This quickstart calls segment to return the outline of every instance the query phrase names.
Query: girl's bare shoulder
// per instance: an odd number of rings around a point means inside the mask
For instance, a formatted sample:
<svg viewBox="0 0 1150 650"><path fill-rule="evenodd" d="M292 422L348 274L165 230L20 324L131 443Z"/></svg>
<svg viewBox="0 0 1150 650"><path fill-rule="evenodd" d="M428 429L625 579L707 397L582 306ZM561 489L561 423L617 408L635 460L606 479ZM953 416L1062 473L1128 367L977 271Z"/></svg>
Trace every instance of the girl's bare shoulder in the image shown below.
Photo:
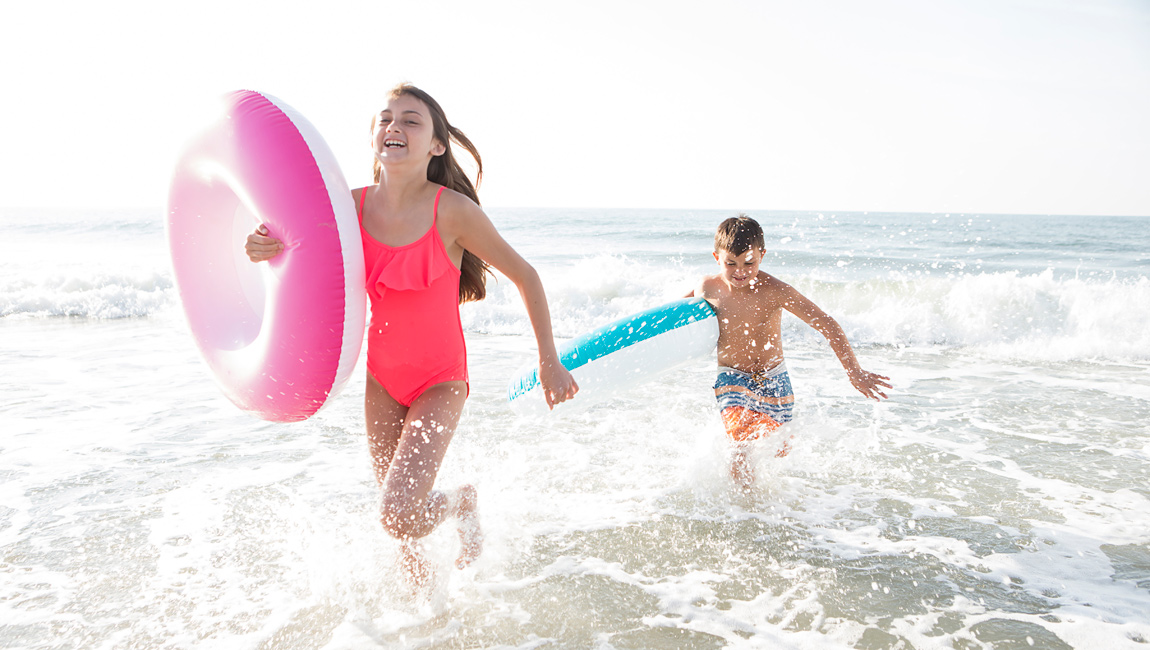
<svg viewBox="0 0 1150 650"><path fill-rule="evenodd" d="M440 196L439 200L437 217L441 223L448 225L464 225L476 219L486 220L486 216L480 207L466 195L449 188L444 187Z"/></svg>
<svg viewBox="0 0 1150 650"><path fill-rule="evenodd" d="M364 195L364 190L371 186L359 187L351 189L351 193L353 201L357 214L361 214L363 210L362 202Z"/></svg>

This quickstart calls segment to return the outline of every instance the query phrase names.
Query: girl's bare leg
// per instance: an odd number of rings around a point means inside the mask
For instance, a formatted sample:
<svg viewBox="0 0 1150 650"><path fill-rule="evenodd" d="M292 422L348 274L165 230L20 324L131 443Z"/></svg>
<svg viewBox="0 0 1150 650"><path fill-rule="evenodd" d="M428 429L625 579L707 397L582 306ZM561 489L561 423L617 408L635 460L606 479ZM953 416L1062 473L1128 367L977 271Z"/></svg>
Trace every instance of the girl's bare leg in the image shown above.
<svg viewBox="0 0 1150 650"><path fill-rule="evenodd" d="M399 565L411 590L413 596L417 596L434 584L435 571L430 562L426 560L420 540L414 539L406 539L400 541L400 552Z"/></svg>
<svg viewBox="0 0 1150 650"><path fill-rule="evenodd" d="M432 490L439 469L458 422L467 394L465 382L448 382L431 387L406 408L399 404L369 374L365 408L368 424L368 435L377 477L383 490L381 521L388 532L403 542L404 565L414 583L424 583L429 576L416 540L429 534L449 515L459 518L463 551L456 565L466 566L478 555L482 539L476 516L474 488L468 485L450 498L442 492Z"/></svg>
<svg viewBox="0 0 1150 650"><path fill-rule="evenodd" d="M375 475L378 483L382 486L386 477L399 442L408 409L394 400L368 372L365 395L365 414L367 437Z"/></svg>
<svg viewBox="0 0 1150 650"><path fill-rule="evenodd" d="M469 565L478 558L482 550L483 536L478 517L476 489L470 485L464 485L457 491L453 500L452 514L457 520L461 546L460 554L456 562L456 567L462 569Z"/></svg>
<svg viewBox="0 0 1150 650"><path fill-rule="evenodd" d="M439 469L455 430L466 396L467 388L463 382L447 382L430 388L417 398L407 410L400 434L382 483L383 497L381 516L385 529L399 539L424 537L434 530L448 514L449 502L447 495L433 488Z"/></svg>

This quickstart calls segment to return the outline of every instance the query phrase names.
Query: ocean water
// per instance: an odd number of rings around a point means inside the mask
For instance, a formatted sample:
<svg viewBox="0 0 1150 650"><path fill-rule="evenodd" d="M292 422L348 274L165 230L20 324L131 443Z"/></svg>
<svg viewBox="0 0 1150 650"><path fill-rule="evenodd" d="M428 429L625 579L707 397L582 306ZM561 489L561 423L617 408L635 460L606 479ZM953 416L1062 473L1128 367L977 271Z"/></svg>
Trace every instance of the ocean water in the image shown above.
<svg viewBox="0 0 1150 650"><path fill-rule="evenodd" d="M377 496L363 433L363 363L344 392L312 420L293 424L265 423L237 410L218 391L187 333L169 269L160 211L0 211L0 647L29 649L358 648L1150 648L1150 218L752 211L768 231L765 269L796 286L841 322L865 367L892 377L891 400L871 403L854 392L825 341L795 318L784 319L785 348L797 398L790 455L775 459L770 441L757 451L760 486L751 496L735 493L726 470L727 449L711 393L713 363L690 364L571 415L536 419L516 418L505 404L506 381L535 348L517 291L505 280L492 284L488 301L463 307L472 379L471 395L438 485L476 484L487 546L478 563L462 572L450 568L458 541L446 525L426 542L439 571L431 593L413 598L397 575L396 546L378 525ZM489 210L504 236L539 269L549 295L556 335L563 338L686 294L711 267L711 234L728 211Z"/></svg>

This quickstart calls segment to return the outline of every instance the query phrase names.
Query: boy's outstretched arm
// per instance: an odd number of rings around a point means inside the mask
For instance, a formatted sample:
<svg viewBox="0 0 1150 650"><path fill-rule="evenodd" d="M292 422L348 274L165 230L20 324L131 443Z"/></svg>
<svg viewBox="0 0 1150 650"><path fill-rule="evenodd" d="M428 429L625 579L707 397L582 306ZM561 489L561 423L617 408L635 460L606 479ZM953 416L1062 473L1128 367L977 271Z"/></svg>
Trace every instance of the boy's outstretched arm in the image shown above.
<svg viewBox="0 0 1150 650"><path fill-rule="evenodd" d="M883 390L892 388L888 377L867 371L861 367L843 330L836 320L792 287L786 284L785 291L784 307L819 332L825 337L846 371L853 386L867 398L878 400L887 398Z"/></svg>

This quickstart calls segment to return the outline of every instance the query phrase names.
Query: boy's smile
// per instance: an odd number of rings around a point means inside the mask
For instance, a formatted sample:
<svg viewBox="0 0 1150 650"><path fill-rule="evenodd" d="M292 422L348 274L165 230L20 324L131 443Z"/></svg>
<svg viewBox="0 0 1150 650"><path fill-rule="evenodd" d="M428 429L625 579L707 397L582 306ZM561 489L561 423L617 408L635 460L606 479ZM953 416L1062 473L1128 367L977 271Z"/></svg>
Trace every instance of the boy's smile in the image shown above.
<svg viewBox="0 0 1150 650"><path fill-rule="evenodd" d="M764 252L753 247L741 255L735 255L726 250L715 251L714 256L720 267L723 280L729 286L733 288L741 288L753 286L756 280Z"/></svg>

